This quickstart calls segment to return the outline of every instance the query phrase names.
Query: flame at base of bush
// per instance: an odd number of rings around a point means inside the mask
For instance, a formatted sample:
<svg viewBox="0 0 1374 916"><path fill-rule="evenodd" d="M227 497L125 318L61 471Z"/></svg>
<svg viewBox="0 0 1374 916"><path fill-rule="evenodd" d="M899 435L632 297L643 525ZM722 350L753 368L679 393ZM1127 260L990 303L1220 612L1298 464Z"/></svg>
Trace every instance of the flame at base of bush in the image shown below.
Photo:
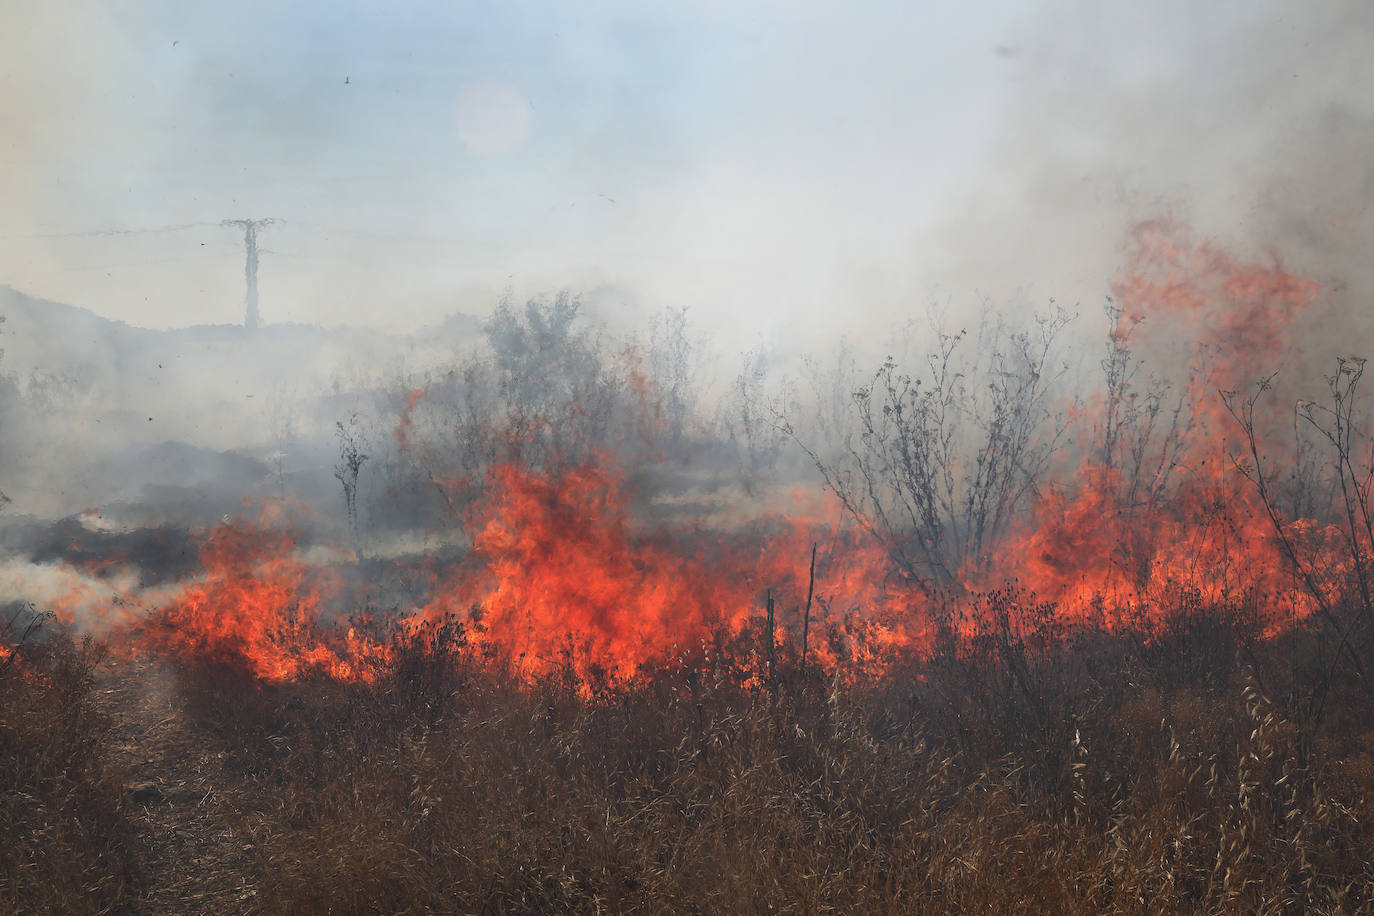
<svg viewBox="0 0 1374 916"><path fill-rule="evenodd" d="M993 558L942 587L912 581L898 573L887 552L842 520L838 511L759 519L748 530L727 532L637 526L626 507L625 487L608 465L576 467L548 475L505 464L491 470L486 497L472 509L473 550L463 562L428 573L430 598L394 620L396 639L447 618L465 621L467 643L526 678L545 676L564 667L619 682L653 666L718 664L733 652L731 664L761 672L768 653L766 601L773 601L772 651L796 664L805 638L809 666L854 677L902 656L929 654L942 634L968 645L1000 628L1007 637L1053 641L1082 631L1148 627L1183 606L1265 605L1270 634L1311 614L1312 602L1283 571L1282 558L1242 492L1201 492L1172 512L1135 519L1104 504L1107 482L1088 479L1073 498L1059 489L1046 494L1023 532ZM368 681L389 664L388 638L347 618L346 609L368 603L367 587L347 586L337 568L302 562L289 529L242 521L206 532L200 553L206 573L167 606L125 631L129 644L169 655L236 666L262 679L279 681L314 674ZM1019 589L1015 601L986 599L1010 583ZM819 547L814 583L808 563L813 543ZM1006 615L1009 606L1033 616Z"/></svg>
<svg viewBox="0 0 1374 916"><path fill-rule="evenodd" d="M1316 286L1273 265L1241 264L1210 243L1194 245L1176 227L1152 222L1133 235L1130 261L1114 286L1105 391L1062 410L1071 445L1047 459L1041 474L1003 492L962 490L953 482L925 503L880 498L875 487L900 492L912 462L910 441L900 437L856 473L861 482L846 500L832 475L824 475L835 499L798 500L792 513L764 515L728 531L671 521L647 525L616 459L492 463L461 520L473 543L467 557L441 569L424 564L404 572L427 583L421 599L389 616L391 629L348 619L358 608L387 605L389 596L356 579L368 564L306 562L292 526L279 516L217 527L201 536L203 574L157 605L161 610L118 628L130 646L236 666L264 680L286 680L318 673L341 679L371 679L391 664L391 639L409 639L442 621L462 621L466 643L527 679L569 668L584 678L628 679L655 665L730 665L735 671L773 671L779 660L857 677L896 658L998 639L1047 644L1082 631L1144 630L1198 609L1250 608L1262 634L1273 635L1317 615L1328 622L1358 584L1368 613L1374 533L1370 495L1374 463L1353 452L1349 409L1363 364L1346 361L1329 381L1336 407L1307 419L1341 451L1342 466L1315 486L1309 518L1282 518L1266 485L1260 452L1293 455L1258 427L1283 428L1274 414L1255 420L1256 402L1225 396L1280 360L1293 323L1315 299ZM978 492L1009 507L992 534L963 541L976 547L941 554L937 540ZM861 392L872 417L945 406L910 379L886 376L898 386L892 399ZM1130 347L1142 344L1168 356L1189 381L1180 389L1131 381L1140 366ZM945 457L944 475L974 479L1016 462L994 437L973 462ZM424 389L407 392L394 438L401 450L413 448ZM634 361L628 386L648 411L650 380ZM994 422L1013 422L1007 405L991 405ZM651 438L656 424L631 424L637 435ZM486 429L484 442L518 434ZM1030 361L1026 370L1037 380L1046 364ZM575 397L567 417L584 415Z"/></svg>

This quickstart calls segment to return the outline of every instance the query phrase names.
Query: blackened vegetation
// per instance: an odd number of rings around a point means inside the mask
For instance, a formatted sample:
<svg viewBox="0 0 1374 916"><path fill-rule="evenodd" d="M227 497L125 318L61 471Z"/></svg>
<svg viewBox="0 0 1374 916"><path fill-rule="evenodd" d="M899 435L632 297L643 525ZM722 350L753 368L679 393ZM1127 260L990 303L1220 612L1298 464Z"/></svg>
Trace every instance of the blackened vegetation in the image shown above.
<svg viewBox="0 0 1374 916"><path fill-rule="evenodd" d="M154 585L183 578L200 569L198 557L190 529L168 525L111 531L93 530L76 518L67 518L51 523L10 524L0 535L4 548L14 553L26 555L36 564L63 563L97 576L126 567L137 568L142 585Z"/></svg>

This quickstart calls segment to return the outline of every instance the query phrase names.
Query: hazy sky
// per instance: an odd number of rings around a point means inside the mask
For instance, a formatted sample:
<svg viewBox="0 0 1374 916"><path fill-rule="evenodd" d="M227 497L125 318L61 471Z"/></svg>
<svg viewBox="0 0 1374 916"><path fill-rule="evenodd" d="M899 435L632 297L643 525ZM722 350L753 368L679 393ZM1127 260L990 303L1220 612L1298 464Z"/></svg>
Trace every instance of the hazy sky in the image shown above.
<svg viewBox="0 0 1374 916"><path fill-rule="evenodd" d="M224 218L282 218L262 234L263 320L367 324L405 331L456 310L485 311L504 286L522 295L568 287L630 310L685 305L728 338L797 325L817 333L889 319L937 294L1090 298L1105 291L1115 247L1130 217L1164 206L1245 244L1290 246L1331 275L1343 273L1353 234L1369 229L1374 78L1370 4L1351 1L1114 4L1059 0L982 2L698 3L235 2L215 4L165 0L0 0L0 199L0 283L153 327L242 320L242 233L217 225Z"/></svg>

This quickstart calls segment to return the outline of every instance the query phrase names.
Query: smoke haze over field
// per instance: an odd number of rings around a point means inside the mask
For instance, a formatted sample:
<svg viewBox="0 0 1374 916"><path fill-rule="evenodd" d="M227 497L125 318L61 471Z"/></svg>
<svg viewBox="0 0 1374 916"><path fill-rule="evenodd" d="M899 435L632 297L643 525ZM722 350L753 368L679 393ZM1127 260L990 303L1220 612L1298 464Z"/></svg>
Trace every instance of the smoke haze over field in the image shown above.
<svg viewBox="0 0 1374 916"><path fill-rule="evenodd" d="M848 0L236 0L0 0L0 782L0 911L180 912L505 911L794 909L863 912L1138 910L1374 912L1374 397L1374 61L1374 0Z"/></svg>
<svg viewBox="0 0 1374 916"><path fill-rule="evenodd" d="M1363 2L1155 4L1126 9L1069 0L1001 3L972 12L965 4L715 4L666 12L622 2L573 9L541 4L249 4L197 6L145 0L117 5L68 0L6 7L0 154L0 283L148 328L239 322L242 316L242 233L217 225L224 217L282 217L263 233L263 320L365 325L406 332L458 310L484 313L507 286L519 296L571 287L614 319L639 320L662 306L690 306L702 327L730 348L783 335L804 348L843 330L860 339L933 298L1082 302L1087 310L1106 292L1130 221L1168 211L1249 251L1271 250L1338 293L1336 304L1355 312L1374 282L1359 247L1371 232L1374 15Z"/></svg>
<svg viewBox="0 0 1374 916"><path fill-rule="evenodd" d="M932 239L948 266L915 270L996 289L1026 283L1042 295L1088 297L1120 260L1124 222L1167 213L1252 255L1281 258L1286 265L1318 280L1344 311L1363 313L1374 286L1360 249L1373 228L1374 172L1365 153L1374 139L1374 13L1365 3L1323 2L1297 8L1248 4L1152 4L1128 12L1089 5L1063 5L1018 55L1019 97L983 188L964 213ZM1340 339L1341 330L1327 328L1326 347Z"/></svg>
<svg viewBox="0 0 1374 916"><path fill-rule="evenodd" d="M40 609L126 649L197 667L207 661L274 683L321 675L366 685L402 672L405 646L469 648L522 680L561 676L609 686L673 665L776 686L776 664L866 680L899 663L1016 641L1141 634L1200 611L1268 638L1336 621L1344 607L1368 624L1374 481L1361 383L1368 326L1372 15L1351 3L1323 0L1293 19L1284 5L1162 3L1113 13L1079 0L1000 4L970 16L962 5L718 6L656 13L628 3L571 11L530 5L184 5L66 1L13 13L6 62L0 175L11 206L0 222L0 631Z"/></svg>

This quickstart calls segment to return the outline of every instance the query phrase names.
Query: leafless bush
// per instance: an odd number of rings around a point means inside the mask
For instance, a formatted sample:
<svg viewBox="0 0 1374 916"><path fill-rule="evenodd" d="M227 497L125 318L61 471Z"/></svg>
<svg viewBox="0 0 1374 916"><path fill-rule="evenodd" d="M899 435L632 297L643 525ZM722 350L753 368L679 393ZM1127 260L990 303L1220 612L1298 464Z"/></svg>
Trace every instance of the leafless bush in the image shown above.
<svg viewBox="0 0 1374 916"><path fill-rule="evenodd" d="M1181 457L1196 430L1197 406L1195 402L1197 366L1182 386L1175 386L1158 374L1142 378L1143 363L1133 352L1131 340L1134 329L1119 306L1109 299L1105 305L1109 325L1107 353L1100 363L1105 387L1100 429L1094 430L1095 453L1086 456L1117 477L1116 506L1133 517L1146 517L1156 512L1173 494Z"/></svg>
<svg viewBox="0 0 1374 916"><path fill-rule="evenodd" d="M780 421L794 401L788 380L773 370L769 353L764 348L756 348L743 354L739 371L731 381L716 410L717 437L728 449L739 485L748 496L758 496L771 480L774 470L788 443L786 428Z"/></svg>
<svg viewBox="0 0 1374 916"><path fill-rule="evenodd" d="M692 431L699 405L700 344L690 336L686 308L670 308L651 319L649 332L647 385L651 385L655 411L661 416L663 441L670 446L680 444Z"/></svg>
<svg viewBox="0 0 1374 916"><path fill-rule="evenodd" d="M361 536L358 511L358 489L360 472L370 456L363 451L366 445L358 428L358 416L354 413L347 422L342 421L336 422L336 432L339 444L339 458L334 468L334 476L340 483L343 489L347 522L356 553L361 557Z"/></svg>
<svg viewBox="0 0 1374 916"><path fill-rule="evenodd" d="M1326 377L1328 404L1304 400L1298 404L1297 415L1325 448L1325 476L1318 466L1311 469L1326 484L1303 488L1308 497L1322 488L1333 496L1327 505L1309 505L1313 511L1306 521L1284 514L1274 470L1263 449L1264 435L1257 420L1257 407L1273 388L1273 375L1259 382L1247 397L1231 390L1223 393L1225 405L1242 432L1246 455L1235 458L1235 466L1253 485L1275 537L1296 579L1317 607L1316 620L1322 636L1313 645L1321 675L1300 701L1314 722L1321 722L1331 693L1344 671L1368 694L1374 690L1368 675L1374 644L1374 594L1371 579L1374 550L1374 516L1371 512L1371 491L1374 487L1374 444L1364 429L1357 395L1366 360L1338 358L1335 372ZM1342 564L1333 568L1328 533L1335 531ZM1312 531L1326 522L1324 533Z"/></svg>
<svg viewBox="0 0 1374 916"><path fill-rule="evenodd" d="M518 308L504 300L484 327L484 347L457 360L453 369L440 376L406 382L391 394L390 407L402 417L392 436L397 446L380 460L387 498L420 506L427 499L440 505L438 515L459 516L481 487L486 470L496 463L512 462L541 473L609 458L629 468L657 454L666 443L679 444L690 431L697 397L693 385L694 357L682 312L669 312L653 327L647 352L630 343L618 350L608 345L599 328L582 318L578 300L563 293L551 301L533 300Z"/></svg>
<svg viewBox="0 0 1374 916"><path fill-rule="evenodd" d="M845 435L840 457L831 459L801 437L802 424L789 421L785 427L811 456L825 483L856 521L889 546L894 559L911 578L933 592L953 582L959 569L982 562L1039 484L1059 446L1059 435L1047 428L1053 413L1049 401L1058 372L1052 360L1055 338L1073 317L1059 308L1035 319L1032 331L1011 330L997 315L988 314L970 353L966 352L967 331L948 333L934 328L936 347L926 356L924 370L912 373L889 357L876 371L871 381L853 392L852 407L858 433Z"/></svg>

